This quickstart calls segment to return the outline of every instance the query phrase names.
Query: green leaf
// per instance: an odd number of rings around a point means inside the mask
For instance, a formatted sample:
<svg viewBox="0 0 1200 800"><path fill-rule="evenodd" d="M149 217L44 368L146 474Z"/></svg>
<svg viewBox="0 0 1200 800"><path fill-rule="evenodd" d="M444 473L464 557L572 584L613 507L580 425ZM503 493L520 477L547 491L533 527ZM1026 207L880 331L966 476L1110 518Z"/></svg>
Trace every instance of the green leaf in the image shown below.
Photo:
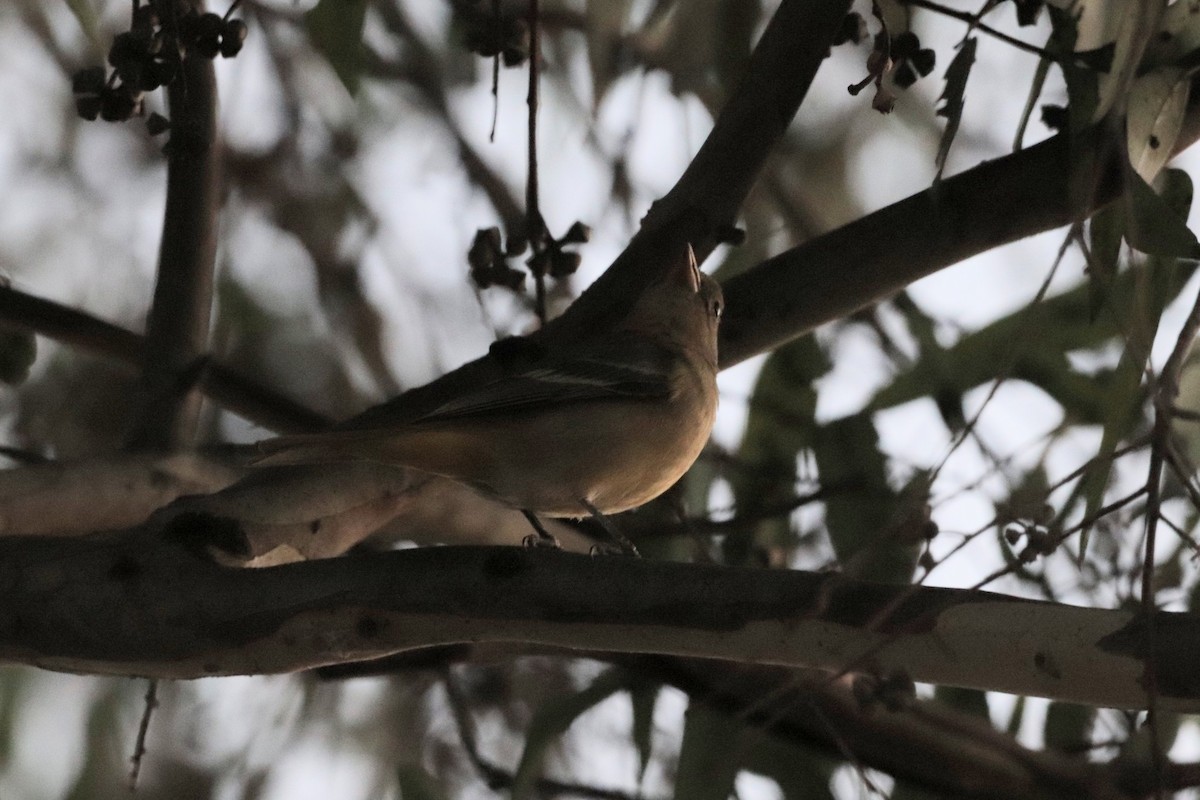
<svg viewBox="0 0 1200 800"><path fill-rule="evenodd" d="M1024 720L1024 715L1026 708L1026 697L1022 695L1018 695L1005 729L1007 734L1014 737L1018 735Z"/></svg>
<svg viewBox="0 0 1200 800"><path fill-rule="evenodd" d="M1047 47L1059 56L1058 62L1067 86L1069 121L1069 133L1073 138L1091 125L1099 102L1099 86L1097 72L1079 61L1075 48L1078 32L1077 20L1070 10L1047 5L1053 33Z"/></svg>
<svg viewBox="0 0 1200 800"><path fill-rule="evenodd" d="M1044 729L1044 738L1047 749L1083 756L1090 744L1090 736L1095 718L1095 708L1078 704L1056 701L1052 701L1048 709Z"/></svg>
<svg viewBox="0 0 1200 800"><path fill-rule="evenodd" d="M949 707L977 718L990 721L990 715L986 692L980 690L946 686L939 685L934 692L936 700Z"/></svg>
<svg viewBox="0 0 1200 800"><path fill-rule="evenodd" d="M961 338L957 343L937 353L922 353L918 361L877 392L866 408L874 412L935 394L964 393L1006 372L1009 377L1035 384L1062 405L1069 419L1076 422L1100 423L1108 416L1108 375L1083 375L1071 369L1065 354L1105 345L1121 334L1126 322L1119 323L1111 311L1093 318L1093 288L1083 285L1019 310ZM1127 270L1114 277L1107 288L1106 308L1125 309L1133 305L1137 280L1135 271ZM1177 267L1172 285L1181 288L1196 266L1186 263Z"/></svg>
<svg viewBox="0 0 1200 800"><path fill-rule="evenodd" d="M693 701L689 705L686 715L683 736L676 774L676 782L673 797L677 800L727 800L733 794L734 784L745 747L741 740L742 725L726 716Z"/></svg>
<svg viewBox="0 0 1200 800"><path fill-rule="evenodd" d="M814 337L808 336L775 350L763 365L751 395L747 428L737 455L741 467L729 475L739 516L754 518L760 511L787 503L796 496L796 456L811 444L812 431L816 428L815 415L817 396L813 383L830 369L830 362ZM746 564L756 541L766 546L790 541L791 530L789 518L785 515L756 522L752 531L726 537L723 547L727 564Z"/></svg>
<svg viewBox="0 0 1200 800"><path fill-rule="evenodd" d="M771 736L757 729L747 728L743 733L745 759L743 765L745 770L774 780L780 787L783 797L787 800L835 800L829 784L837 764L832 758Z"/></svg>
<svg viewBox="0 0 1200 800"><path fill-rule="evenodd" d="M596 678L590 686L575 694L544 702L529 724L523 753L514 777L511 794L512 800L524 800L534 796L534 790L540 777L547 752L578 717L615 693L628 687L630 678L623 670L610 669Z"/></svg>
<svg viewBox="0 0 1200 800"><path fill-rule="evenodd" d="M1051 59L1043 57L1039 61L1023 111L1014 137L1013 150L1018 151L1022 149L1024 136L1030 119L1040 97L1052 63Z"/></svg>
<svg viewBox="0 0 1200 800"><path fill-rule="evenodd" d="M629 689L633 720L632 729L632 740L639 756L639 764L637 784L641 785L651 757L654 719L654 711L661 688L659 684L648 681L639 681Z"/></svg>
<svg viewBox="0 0 1200 800"><path fill-rule="evenodd" d="M1155 255L1181 257L1193 259L1200 258L1200 246L1194 233L1186 226L1186 214L1178 213L1179 203L1190 206L1192 191L1191 179L1181 170L1170 170L1165 177L1164 195L1160 196L1136 173L1127 174L1126 191L1123 197L1126 216L1126 236L1130 246L1144 253Z"/></svg>
<svg viewBox="0 0 1200 800"><path fill-rule="evenodd" d="M826 524L833 548L846 574L859 579L898 583L910 581L919 548L906 537L896 536L897 514L903 514L908 510L898 502L887 480L886 461L878 446L878 435L871 417L864 412L827 423L813 431L813 451L823 486L847 486L849 491L830 497L826 502Z"/></svg>
<svg viewBox="0 0 1200 800"><path fill-rule="evenodd" d="M1072 496L1083 496L1085 502L1085 518L1091 518L1102 507L1113 466L1112 455L1145 416L1146 388L1142 386L1145 368L1166 305L1176 296L1192 273L1194 266L1184 269L1174 257L1151 257L1139 269L1127 271L1135 277L1134 291L1126 302L1118 302L1117 296L1109 295L1114 315L1124 318L1126 344L1106 396L1104 429L1096 463L1085 474ZM1136 175L1129 175L1130 184L1143 186L1161 206L1161 214L1176 220L1185 219L1191 200L1191 182L1184 172L1172 170L1163 175L1165 195L1160 198ZM1080 556L1086 552L1090 531L1086 527L1080 535ZM1127 220L1127 231L1135 227Z"/></svg>
<svg viewBox="0 0 1200 800"><path fill-rule="evenodd" d="M1089 320L1095 323L1108 295L1108 290L1118 272L1122 241L1125 233L1124 216L1118 206L1108 206L1094 215L1088 225L1091 257L1087 267L1089 298Z"/></svg>
<svg viewBox="0 0 1200 800"><path fill-rule="evenodd" d="M446 796L433 778L420 765L402 765L398 770L398 780L401 800L445 800Z"/></svg>
<svg viewBox="0 0 1200 800"><path fill-rule="evenodd" d="M88 39L93 42L97 41L98 20L96 12L90 0L66 0L67 5L77 20Z"/></svg>
<svg viewBox="0 0 1200 800"><path fill-rule="evenodd" d="M936 160L937 174L940 179L951 146L959 127L964 106L966 85L975 59L977 41L976 37L969 37L959 44L958 51L946 70L945 77L945 86L940 98L943 103L941 107L937 109L936 114L947 119L947 124L940 141Z"/></svg>
<svg viewBox="0 0 1200 800"><path fill-rule="evenodd" d="M0 328L0 382L10 385L19 385L27 379L37 354L36 337L31 333L9 329Z"/></svg>
<svg viewBox="0 0 1200 800"><path fill-rule="evenodd" d="M621 54L625 29L628 19L631 0L588 0L585 13L586 21L587 52L593 87L593 109L598 108L608 88L622 71Z"/></svg>
<svg viewBox="0 0 1200 800"><path fill-rule="evenodd" d="M306 15L305 20L310 39L315 48L324 55L344 85L353 96L357 91L364 62L364 48L362 37L367 0L319 0L318 4Z"/></svg>

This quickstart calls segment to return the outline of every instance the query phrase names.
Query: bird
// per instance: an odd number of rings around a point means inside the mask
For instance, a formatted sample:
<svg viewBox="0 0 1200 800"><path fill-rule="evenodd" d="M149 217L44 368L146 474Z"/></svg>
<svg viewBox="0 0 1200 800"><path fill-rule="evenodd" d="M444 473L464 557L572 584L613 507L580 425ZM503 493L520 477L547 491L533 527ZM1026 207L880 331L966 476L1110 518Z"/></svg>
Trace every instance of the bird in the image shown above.
<svg viewBox="0 0 1200 800"><path fill-rule="evenodd" d="M254 467L364 461L414 468L458 481L525 513L543 541L551 537L538 522L537 515L559 518L595 517L627 549L637 550L607 522L607 516L640 506L667 491L695 461L711 434L717 408L717 336L724 303L720 283L701 272L690 244L665 274L643 291L627 314L610 327L572 342L536 341L521 336L497 341L488 354L497 363L489 378L460 390L420 416L392 421L391 404L380 405L326 432L276 437L260 441Z"/></svg>

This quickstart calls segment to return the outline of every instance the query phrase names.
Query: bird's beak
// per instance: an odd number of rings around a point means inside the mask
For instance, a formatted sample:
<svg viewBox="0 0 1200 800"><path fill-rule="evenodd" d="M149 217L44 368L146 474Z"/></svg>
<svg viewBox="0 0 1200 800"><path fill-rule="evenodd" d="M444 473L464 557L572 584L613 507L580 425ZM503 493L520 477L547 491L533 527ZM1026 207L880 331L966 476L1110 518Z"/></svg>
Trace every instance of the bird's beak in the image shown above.
<svg viewBox="0 0 1200 800"><path fill-rule="evenodd" d="M681 261L675 269L673 278L682 287L688 287L694 294L700 291L700 271L692 245L688 243L686 261Z"/></svg>

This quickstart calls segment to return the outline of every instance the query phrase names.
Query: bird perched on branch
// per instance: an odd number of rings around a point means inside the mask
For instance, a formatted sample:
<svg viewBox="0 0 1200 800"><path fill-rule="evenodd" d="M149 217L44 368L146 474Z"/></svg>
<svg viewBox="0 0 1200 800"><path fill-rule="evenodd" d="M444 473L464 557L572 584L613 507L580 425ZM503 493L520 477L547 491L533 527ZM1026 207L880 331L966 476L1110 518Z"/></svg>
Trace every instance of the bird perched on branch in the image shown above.
<svg viewBox="0 0 1200 800"><path fill-rule="evenodd" d="M285 436L262 441L256 466L341 462L365 460L415 468L462 482L525 512L543 537L548 537L533 515L568 517L596 516L614 533L602 516L634 508L660 495L687 471L708 439L716 413L717 332L724 301L718 282L700 272L690 245L664 277L648 287L623 319L578 341L537 343L521 338L497 341L487 357L497 362L488 380L466 387L420 417L389 420L389 405L379 406L325 433Z"/></svg>

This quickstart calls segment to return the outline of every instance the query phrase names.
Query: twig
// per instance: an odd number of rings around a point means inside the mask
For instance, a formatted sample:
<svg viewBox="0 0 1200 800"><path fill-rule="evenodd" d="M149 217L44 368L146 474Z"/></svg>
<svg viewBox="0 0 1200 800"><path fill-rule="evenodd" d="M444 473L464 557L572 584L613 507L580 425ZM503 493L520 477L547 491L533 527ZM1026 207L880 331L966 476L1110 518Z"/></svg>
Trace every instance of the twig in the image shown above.
<svg viewBox="0 0 1200 800"><path fill-rule="evenodd" d="M530 262L535 283L535 311L543 327L547 319L546 310L545 267L542 255L546 248L547 231L539 206L539 184L537 142L537 118L539 102L540 58L540 0L529 0L528 15L530 34L529 81L527 98L528 112L528 154L526 196L526 231L531 251Z"/></svg>
<svg viewBox="0 0 1200 800"><path fill-rule="evenodd" d="M1154 573L1157 525L1160 517L1161 487L1163 464L1171 452L1170 442L1172 413L1179 391L1181 373L1200 329L1200 293L1198 293L1191 310L1181 329L1176 342L1158 378L1155 396L1155 418L1152 432L1151 457L1146 485L1147 501L1141 596L1142 611L1145 619L1146 653L1144 676L1148 700L1146 722L1150 735L1150 745L1156 797L1164 797L1164 760L1159 725L1157 665L1155 659L1157 633L1155 619L1156 606L1154 584Z"/></svg>
<svg viewBox="0 0 1200 800"><path fill-rule="evenodd" d="M137 784L146 750L146 743L149 725L154 711L158 707L157 692L159 683L158 679L150 679L147 684L147 689L144 698L143 712L140 720L133 754L130 759L131 767L128 779L129 790L132 795L136 790Z"/></svg>
<svg viewBox="0 0 1200 800"><path fill-rule="evenodd" d="M489 137L489 141L494 143L498 120L498 107L499 99L498 94L501 54L498 50L493 57L492 70L492 86L491 91L493 98L493 111L491 127ZM500 0L492 0L493 23L498 33L501 23L501 13Z"/></svg>
<svg viewBox="0 0 1200 800"><path fill-rule="evenodd" d="M967 23L972 27L992 36L997 39L1026 52L1051 60L1058 60L1056 56L1043 49L1011 36L987 25L979 19L979 15L961 11L943 6L931 0L904 0L909 5L926 9Z"/></svg>
<svg viewBox="0 0 1200 800"><path fill-rule="evenodd" d="M941 461L931 472L928 482L932 485L953 454L973 433L984 412L1002 385L1008 378L1015 367L1019 357L1017 354L1030 343L1030 329L1024 329L1023 341L1015 343L1013 347L1013 355L1006 367L993 381L988 393L983 402L964 427ZM1035 308L1044 298L1071 242L1078 236L1078 224L1068 232L1059 248L1055 260L1035 295L1026 306L1026 311ZM982 450L982 440L976 440Z"/></svg>

